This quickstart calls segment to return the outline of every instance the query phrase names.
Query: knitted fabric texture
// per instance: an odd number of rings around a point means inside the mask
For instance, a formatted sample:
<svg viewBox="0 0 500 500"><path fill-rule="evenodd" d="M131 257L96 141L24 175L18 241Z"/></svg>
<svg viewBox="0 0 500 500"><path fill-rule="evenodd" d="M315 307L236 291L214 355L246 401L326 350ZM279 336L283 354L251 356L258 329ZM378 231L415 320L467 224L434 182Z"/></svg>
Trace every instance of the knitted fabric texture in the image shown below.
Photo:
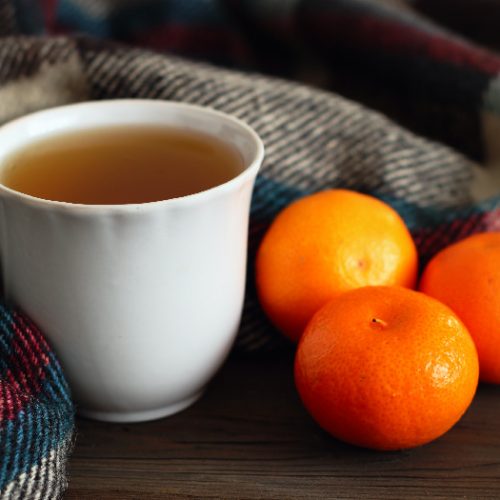
<svg viewBox="0 0 500 500"><path fill-rule="evenodd" d="M245 310L236 348L248 352L275 349L284 342L269 324L259 308L255 294L252 268L255 252L262 235L278 211L297 198L326 188L341 187L370 193L385 200L398 210L410 227L424 264L438 249L473 232L500 229L500 198L494 195L477 203L474 188L479 169L469 158L497 161L500 103L498 78L500 57L456 36L412 10L405 2L283 0L281 5L288 16L279 17L279 2L156 1L66 0L37 3L0 0L0 84L0 124L32 111L77 101L130 97L174 100L209 106L237 116L253 126L266 144L266 159L256 183L251 210L248 281ZM64 490L64 469L73 427L73 415L66 385L54 357L33 325L17 313L4 308L0 366L0 498L56 498ZM304 75L302 61L308 66L306 74L327 75L332 81L320 79L326 88L343 87L336 78L336 68L355 68L347 60L354 57L358 66L347 81L367 79L368 84L397 89L388 109L389 92L376 103L400 120L445 142L448 146L415 135L379 113L329 91L251 72L244 73L92 37L63 35L48 37L21 36L17 33L58 32L73 28L102 36L110 36L249 69L268 70L267 59L280 62L273 50L284 48L282 64L269 70L286 77ZM224 5L245 9L245 24L230 24L214 14ZM287 19L300 19L303 45L298 48ZM222 41L212 45L203 40L205 22ZM259 32L268 43L251 43ZM158 31L150 29L156 19ZM370 94L360 92L363 100Z"/></svg>
<svg viewBox="0 0 500 500"><path fill-rule="evenodd" d="M466 0L123 0L1 0L5 5L0 14L4 26L3 33L56 34L75 32L123 41L140 46L232 67L313 83L379 109L420 134L445 142L479 160L484 160L490 152L500 156L494 132L498 127L497 116L500 109L499 54L471 41L483 42L493 49L500 50L500 4L495 0L473 2ZM462 33L453 33L449 27L461 28Z"/></svg>
<svg viewBox="0 0 500 500"><path fill-rule="evenodd" d="M65 465L72 441L74 416L69 390L57 360L39 331L29 320L18 311L0 305L0 499L52 499L60 497L66 486Z"/></svg>

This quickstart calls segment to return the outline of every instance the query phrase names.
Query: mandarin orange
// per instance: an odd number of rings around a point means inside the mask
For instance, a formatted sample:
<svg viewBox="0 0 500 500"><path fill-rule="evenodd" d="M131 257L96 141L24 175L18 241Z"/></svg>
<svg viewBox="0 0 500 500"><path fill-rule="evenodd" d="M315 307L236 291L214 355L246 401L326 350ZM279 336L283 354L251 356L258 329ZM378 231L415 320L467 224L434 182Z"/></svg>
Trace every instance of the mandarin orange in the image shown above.
<svg viewBox="0 0 500 500"><path fill-rule="evenodd" d="M415 284L417 269L417 252L413 241L401 217L388 205L374 197L347 190L336 189L320 192L303 198L291 204L278 215L263 238L256 259L256 282L260 303L274 325L293 341L297 341L308 321L317 310L331 298L347 290L366 285L399 285L412 288Z"/></svg>
<svg viewBox="0 0 500 500"><path fill-rule="evenodd" d="M427 265L421 278L420 287L421 291L436 298L449 306L461 319L467 327L476 345L480 366L480 379L485 382L500 384L500 233L482 233L469 237L442 250Z"/></svg>
<svg viewBox="0 0 500 500"><path fill-rule="evenodd" d="M320 426L337 438L355 445L381 450L394 450L422 445L442 435L458 421L472 401L478 382L478 358L473 342L465 326L449 308L436 300L421 293L400 287L364 287L349 291L331 300L313 316L298 345L295 362L295 379L297 388L305 406Z"/></svg>

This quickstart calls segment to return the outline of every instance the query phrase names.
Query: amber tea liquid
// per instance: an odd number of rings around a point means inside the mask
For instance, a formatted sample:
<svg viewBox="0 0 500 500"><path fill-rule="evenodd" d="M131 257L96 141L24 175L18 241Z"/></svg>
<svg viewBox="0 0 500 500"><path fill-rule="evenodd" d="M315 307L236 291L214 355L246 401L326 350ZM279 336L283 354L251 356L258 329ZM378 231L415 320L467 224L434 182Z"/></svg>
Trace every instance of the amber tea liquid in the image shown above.
<svg viewBox="0 0 500 500"><path fill-rule="evenodd" d="M43 199L80 204L131 204L151 202L185 196L209 189L232 179L243 170L243 160L235 149L218 139L201 133L167 128L125 126L74 132L40 140L14 153L5 160L1 183L14 190Z"/></svg>

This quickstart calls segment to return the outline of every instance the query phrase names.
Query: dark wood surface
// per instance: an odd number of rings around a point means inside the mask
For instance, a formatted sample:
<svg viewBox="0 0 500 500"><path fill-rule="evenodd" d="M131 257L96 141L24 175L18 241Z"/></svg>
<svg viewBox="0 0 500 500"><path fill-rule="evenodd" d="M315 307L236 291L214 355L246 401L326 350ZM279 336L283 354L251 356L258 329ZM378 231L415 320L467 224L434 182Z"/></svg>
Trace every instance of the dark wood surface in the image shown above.
<svg viewBox="0 0 500 500"><path fill-rule="evenodd" d="M202 399L189 409L177 415L156 422L128 425L116 425L79 420L76 446L69 465L70 481L66 499L143 499L158 498L177 499L210 498L236 499L413 498L500 498L500 387L483 385L465 416L451 431L433 443L410 451L392 452L375 452L346 445L332 438L317 427L302 407L293 385L291 352L261 359L230 358Z"/></svg>

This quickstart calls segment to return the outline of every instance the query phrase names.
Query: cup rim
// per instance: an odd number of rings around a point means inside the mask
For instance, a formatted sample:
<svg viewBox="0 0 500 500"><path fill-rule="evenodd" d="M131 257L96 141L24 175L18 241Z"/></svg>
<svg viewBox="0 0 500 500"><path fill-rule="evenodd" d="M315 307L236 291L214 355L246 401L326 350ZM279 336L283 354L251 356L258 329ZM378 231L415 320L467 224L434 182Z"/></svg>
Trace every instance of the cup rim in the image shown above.
<svg viewBox="0 0 500 500"><path fill-rule="evenodd" d="M140 212L162 208L166 206L173 207L181 207L209 201L235 189L246 182L249 178L256 177L264 158L265 150L262 140L252 127L242 120L232 115L207 106L175 101L150 99L129 99L112 99L87 101L52 107L24 115L0 126L0 139L5 131L17 127L27 126L34 118L38 118L55 113L70 112L78 108L86 108L93 107L97 111L106 108L110 111L114 106L130 106L134 107L149 106L160 106L171 109L187 110L213 116L235 125L246 134L253 143L254 154L252 160L246 165L242 171L228 181L202 191L183 196L150 202L123 204L90 204L74 203L40 198L9 188L0 182L0 191L33 206L85 213L100 212ZM143 124L148 125L146 119ZM92 125L86 128L92 129Z"/></svg>

